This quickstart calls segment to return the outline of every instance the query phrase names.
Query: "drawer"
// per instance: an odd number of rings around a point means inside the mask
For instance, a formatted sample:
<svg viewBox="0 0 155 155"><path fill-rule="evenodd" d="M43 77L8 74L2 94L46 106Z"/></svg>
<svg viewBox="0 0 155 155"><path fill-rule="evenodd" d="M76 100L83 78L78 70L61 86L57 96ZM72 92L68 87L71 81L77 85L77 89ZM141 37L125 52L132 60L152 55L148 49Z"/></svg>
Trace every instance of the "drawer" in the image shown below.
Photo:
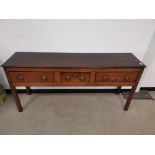
<svg viewBox="0 0 155 155"><path fill-rule="evenodd" d="M117 82L128 83L132 83L136 81L138 74L138 72L98 72L97 74L96 72L95 81L96 82L104 82L102 83L108 82L106 83L111 82L111 83L113 82Z"/></svg>
<svg viewBox="0 0 155 155"><path fill-rule="evenodd" d="M27 72L9 72L9 74L11 78L12 82L16 84L17 83L43 83L54 82L55 80L55 76L54 72L36 72L38 71L31 72L25 71Z"/></svg>
<svg viewBox="0 0 155 155"><path fill-rule="evenodd" d="M90 73L88 72L61 72L60 75L60 79L61 83L83 83L88 82L86 83L90 82Z"/></svg>

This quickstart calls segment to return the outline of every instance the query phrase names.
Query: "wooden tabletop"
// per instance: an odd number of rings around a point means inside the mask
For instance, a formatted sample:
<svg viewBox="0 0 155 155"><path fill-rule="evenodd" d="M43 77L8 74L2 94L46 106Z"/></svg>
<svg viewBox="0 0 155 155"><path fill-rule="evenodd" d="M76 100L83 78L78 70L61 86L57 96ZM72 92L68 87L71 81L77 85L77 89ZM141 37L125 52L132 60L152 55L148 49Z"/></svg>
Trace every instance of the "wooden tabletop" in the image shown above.
<svg viewBox="0 0 155 155"><path fill-rule="evenodd" d="M70 68L98 68L117 67L144 67L146 66L131 53L52 53L30 52L15 52L3 65L2 63L2 67L48 67L61 68L65 67Z"/></svg>

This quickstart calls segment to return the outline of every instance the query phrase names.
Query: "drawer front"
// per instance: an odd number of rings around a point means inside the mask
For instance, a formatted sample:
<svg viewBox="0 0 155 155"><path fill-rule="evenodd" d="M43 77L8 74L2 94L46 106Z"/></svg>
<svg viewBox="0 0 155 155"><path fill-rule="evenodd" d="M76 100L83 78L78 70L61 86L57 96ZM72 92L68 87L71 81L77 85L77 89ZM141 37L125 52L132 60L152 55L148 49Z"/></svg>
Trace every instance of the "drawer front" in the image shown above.
<svg viewBox="0 0 155 155"><path fill-rule="evenodd" d="M136 81L138 74L137 72L121 72L123 73L119 72L98 72L100 73L96 73L95 80L95 82L109 83L113 83L117 82L118 84L118 82L123 83L134 83Z"/></svg>
<svg viewBox="0 0 155 155"><path fill-rule="evenodd" d="M61 72L60 75L60 82L63 83L89 83L90 81L90 73L88 72Z"/></svg>
<svg viewBox="0 0 155 155"><path fill-rule="evenodd" d="M9 72L11 79L14 84L23 83L43 83L54 82L55 80L55 74L52 72L40 72L34 71L36 72Z"/></svg>

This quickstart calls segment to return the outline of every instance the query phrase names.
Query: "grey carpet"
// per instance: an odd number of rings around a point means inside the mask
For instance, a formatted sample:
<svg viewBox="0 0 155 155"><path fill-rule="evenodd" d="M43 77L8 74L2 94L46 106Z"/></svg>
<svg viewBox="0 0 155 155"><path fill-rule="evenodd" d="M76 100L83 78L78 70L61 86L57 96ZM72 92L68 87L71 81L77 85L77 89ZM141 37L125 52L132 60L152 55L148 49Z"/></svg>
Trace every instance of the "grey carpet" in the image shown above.
<svg viewBox="0 0 155 155"><path fill-rule="evenodd" d="M20 98L24 107L24 111L21 113L17 112L12 96L10 94L6 103L0 107L0 134L155 134L155 100L133 100L128 112L123 111L123 107L125 103L125 100L122 95L118 95L111 93L94 93L88 94L70 93L66 94L60 93L62 94L31 94L33 95L20 94ZM155 92L149 92L154 98L155 96Z"/></svg>

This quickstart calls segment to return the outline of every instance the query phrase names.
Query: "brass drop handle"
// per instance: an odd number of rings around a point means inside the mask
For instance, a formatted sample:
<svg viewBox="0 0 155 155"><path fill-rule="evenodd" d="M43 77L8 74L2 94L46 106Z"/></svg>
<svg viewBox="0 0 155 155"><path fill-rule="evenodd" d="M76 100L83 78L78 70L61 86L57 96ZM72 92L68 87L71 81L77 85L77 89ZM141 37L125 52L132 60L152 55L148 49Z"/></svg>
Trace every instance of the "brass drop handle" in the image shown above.
<svg viewBox="0 0 155 155"><path fill-rule="evenodd" d="M85 80L85 76L81 75L80 77L80 81L84 81Z"/></svg>
<svg viewBox="0 0 155 155"><path fill-rule="evenodd" d="M64 77L66 81L67 79L67 81L71 80L71 78L69 75Z"/></svg>
<svg viewBox="0 0 155 155"><path fill-rule="evenodd" d="M23 76L21 75L19 75L18 78L20 81L24 80Z"/></svg>
<svg viewBox="0 0 155 155"><path fill-rule="evenodd" d="M125 76L124 80L125 82L129 81L129 76Z"/></svg>
<svg viewBox="0 0 155 155"><path fill-rule="evenodd" d="M108 77L107 76L103 76L103 81L107 81L108 79Z"/></svg>
<svg viewBox="0 0 155 155"><path fill-rule="evenodd" d="M42 80L45 81L47 80L47 76L42 76Z"/></svg>

